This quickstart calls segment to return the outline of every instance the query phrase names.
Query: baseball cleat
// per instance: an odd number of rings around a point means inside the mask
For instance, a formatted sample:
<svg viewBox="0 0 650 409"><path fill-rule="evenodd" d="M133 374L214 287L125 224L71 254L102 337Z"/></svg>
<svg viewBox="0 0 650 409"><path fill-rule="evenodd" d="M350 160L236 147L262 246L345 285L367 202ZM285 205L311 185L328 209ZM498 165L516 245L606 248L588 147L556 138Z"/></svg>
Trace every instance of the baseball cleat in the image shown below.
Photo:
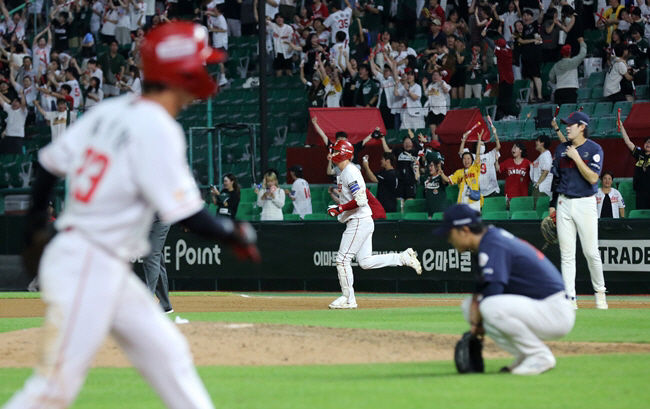
<svg viewBox="0 0 650 409"><path fill-rule="evenodd" d="M348 298L345 296L341 296L332 302L329 306L330 309L356 309L357 307L357 303L355 302L349 302Z"/></svg>
<svg viewBox="0 0 650 409"><path fill-rule="evenodd" d="M166 314L170 314L174 312L174 310L172 309L170 309L163 312Z"/></svg>
<svg viewBox="0 0 650 409"><path fill-rule="evenodd" d="M577 297L571 297L570 299L573 307L575 311L576 310L578 309L577 298Z"/></svg>
<svg viewBox="0 0 650 409"><path fill-rule="evenodd" d="M419 276L422 272L422 268L420 263L417 257L417 253L411 248L409 248L403 252L402 252L400 256L404 266L408 266L414 269Z"/></svg>
<svg viewBox="0 0 650 409"><path fill-rule="evenodd" d="M550 370L554 368L556 364L555 358L551 355L547 356L530 356L524 359L522 363L511 369L511 373L515 375L537 375Z"/></svg>
<svg viewBox="0 0 650 409"><path fill-rule="evenodd" d="M608 305L606 301L606 296L604 291L600 291L595 293L596 304L596 308L605 310L608 309Z"/></svg>

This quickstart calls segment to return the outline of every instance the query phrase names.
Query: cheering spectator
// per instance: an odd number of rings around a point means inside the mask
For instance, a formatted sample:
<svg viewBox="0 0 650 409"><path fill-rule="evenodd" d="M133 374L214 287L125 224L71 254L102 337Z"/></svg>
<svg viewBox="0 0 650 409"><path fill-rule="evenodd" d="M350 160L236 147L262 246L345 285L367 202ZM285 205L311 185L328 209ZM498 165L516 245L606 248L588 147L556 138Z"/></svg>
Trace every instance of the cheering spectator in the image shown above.
<svg viewBox="0 0 650 409"><path fill-rule="evenodd" d="M115 37L120 45L127 45L131 44L132 40L131 35L131 25L130 4L130 0L117 0L119 5L117 9L118 19L115 29Z"/></svg>
<svg viewBox="0 0 650 409"><path fill-rule="evenodd" d="M216 186L212 186L211 191L211 196L213 204L218 205L217 214L218 215L235 219L240 201L240 187L236 177L231 173L226 173L223 178L223 186L221 191L218 190Z"/></svg>
<svg viewBox="0 0 650 409"><path fill-rule="evenodd" d="M122 91L135 93L137 95L141 95L142 91L140 76L140 69L135 66L130 66L129 70L130 74L127 83L122 80L118 81L118 86Z"/></svg>
<svg viewBox="0 0 650 409"><path fill-rule="evenodd" d="M219 4L213 9L211 17L208 19L209 23L209 31L212 32L212 39L213 47L227 52L228 46L227 22L222 13L223 5ZM225 66L223 63L219 63L220 73L219 86L227 85L227 81L225 73Z"/></svg>
<svg viewBox="0 0 650 409"><path fill-rule="evenodd" d="M482 145L482 140L483 130L478 136L477 148L475 157L471 152L464 150L464 145L469 134L469 131L463 134L459 152L462 156L462 160L463 168L454 172L451 176L447 177L440 168L438 173L446 183L453 185L459 185L459 191L457 203L468 204L473 210L480 211L483 204L483 197L480 190L480 183L481 165L480 152Z"/></svg>
<svg viewBox="0 0 650 409"><path fill-rule="evenodd" d="M544 20L543 20L540 34L542 41L542 59L543 63L553 62L554 63L558 61L559 57L559 44L561 32L562 30L560 21L558 15L558 10L551 6L544 15Z"/></svg>
<svg viewBox="0 0 650 409"><path fill-rule="evenodd" d="M465 57L465 42L460 38L456 38L454 44L455 48L449 51L455 53L456 65L456 69L451 78L450 83L452 87L451 94L451 99L459 99L464 97L466 67L469 62Z"/></svg>
<svg viewBox="0 0 650 409"><path fill-rule="evenodd" d="M27 23L26 16L20 11L15 11L11 17L9 14L9 12L4 3L4 0L0 0L0 9L5 17L6 27L7 33L13 33L16 37L15 41L23 41L26 36L26 31Z"/></svg>
<svg viewBox="0 0 650 409"><path fill-rule="evenodd" d="M338 33L342 33L345 34L345 38L347 38L350 25L351 25L352 10L350 5L349 0L345 0L345 8L341 10L341 2L331 2L330 5L332 12L324 21L324 26L331 30L331 42L335 43L339 41L337 38Z"/></svg>
<svg viewBox="0 0 650 409"><path fill-rule="evenodd" d="M644 140L643 148L635 146L630 140L624 127L622 121L617 121L618 126L620 127L622 136L626 145L631 152L635 160L635 169L633 179L633 188L636 193L636 209L650 209L650 137L646 137Z"/></svg>
<svg viewBox="0 0 650 409"><path fill-rule="evenodd" d="M650 46L647 40L642 37L642 33L643 29L639 25L635 25L629 30L631 43L628 48L633 56L634 69L632 71L635 86L640 85L644 85L647 81L646 77L648 61L648 51ZM638 11L638 8L634 9Z"/></svg>
<svg viewBox="0 0 650 409"><path fill-rule="evenodd" d="M292 22L296 14L296 0L279 0L279 13L282 15L286 22ZM233 3L236 3L236 0L234 0ZM228 4L227 0L225 4ZM230 22L229 25L230 27Z"/></svg>
<svg viewBox="0 0 650 409"><path fill-rule="evenodd" d="M147 2L144 0L126 0L131 2L130 8L131 22L131 33L137 33L138 29L143 28L146 24L146 18Z"/></svg>
<svg viewBox="0 0 650 409"><path fill-rule="evenodd" d="M565 44L571 46L571 55L575 57L579 53L581 46L578 40L584 36L584 31L582 21L578 16L574 9L569 5L565 4L562 8L562 23L560 27L565 34Z"/></svg>
<svg viewBox="0 0 650 409"><path fill-rule="evenodd" d="M554 101L556 105L560 105L564 104L577 102L577 91L579 87L578 74L578 68L583 61L587 53L587 46L583 39L579 37L578 41L580 44L580 53L576 56L571 58L571 45L566 45L561 48L561 54L563 58L552 67L549 73L549 82L557 84L554 96Z"/></svg>
<svg viewBox="0 0 650 409"><path fill-rule="evenodd" d="M99 79L96 77L91 77L89 83L85 85L86 91L85 109L88 110L102 101L104 96L103 90L101 88Z"/></svg>
<svg viewBox="0 0 650 409"><path fill-rule="evenodd" d="M338 31L336 34L335 43L330 49L330 59L331 63L334 67L338 68L339 71L344 72L347 68L347 62L349 58L350 49L347 43L347 34L343 31ZM372 59L370 59L371 67L372 69Z"/></svg>
<svg viewBox="0 0 650 409"><path fill-rule="evenodd" d="M109 0L106 4L106 8L105 13L103 17L103 21L100 32L102 36L102 44L112 44L116 39L115 35L116 27L117 22L118 24L119 18L118 11L114 5L113 0Z"/></svg>
<svg viewBox="0 0 650 409"><path fill-rule="evenodd" d="M510 42L514 33L514 23L522 18L516 6L514 1L510 0L508 3L508 11L500 15L500 19L503 23L503 36L506 42Z"/></svg>
<svg viewBox="0 0 650 409"><path fill-rule="evenodd" d="M111 40L109 51L103 54L98 57L98 62L103 71L104 77L102 81L104 88L105 97L115 96L119 95L119 90L117 86L118 79L123 75L126 68L126 62L123 56L118 51L119 46L116 40Z"/></svg>
<svg viewBox="0 0 650 409"><path fill-rule="evenodd" d="M75 121L77 114L75 111L69 111L65 99L57 99L57 110L47 112L41 107L39 102L35 100L35 105L40 114L46 119L49 124L51 129L52 141L56 141L65 131L68 125Z"/></svg>
<svg viewBox="0 0 650 409"><path fill-rule="evenodd" d="M294 32L292 27L284 23L284 18L279 13L275 15L275 23L267 20L267 26L272 29L273 42L275 57L273 64L273 67L276 71L276 76L278 77L282 76L283 70L286 76L292 76L292 56L293 52L290 46Z"/></svg>
<svg viewBox="0 0 650 409"><path fill-rule="evenodd" d="M278 180L276 174L272 171L267 171L265 174L261 189L255 188L258 197L257 200L257 206L262 208L260 220L264 221L275 220L283 220L283 215L282 211L285 201L285 194L284 190L280 189L278 185Z"/></svg>
<svg viewBox="0 0 650 409"><path fill-rule="evenodd" d="M25 124L27 116L27 111L24 93L20 91L19 97L15 97L11 100L7 99L4 94L0 93L0 97L3 101L2 107L7 114L6 123L6 128L0 141L0 154L23 154L25 133Z"/></svg>
<svg viewBox="0 0 650 409"><path fill-rule="evenodd" d="M92 59L87 62L86 68L87 66L87 72L84 74L88 74L87 76L93 77L98 79L100 87L101 87L103 78L103 71L98 67L97 62L96 60Z"/></svg>
<svg viewBox="0 0 650 409"><path fill-rule="evenodd" d="M506 174L505 193L507 207L511 199L515 197L528 196L528 189L530 182L530 174L531 162L526 157L527 155L525 146L520 142L515 142L511 150L512 157L500 164L499 171Z"/></svg>
<svg viewBox="0 0 650 409"><path fill-rule="evenodd" d="M308 105L312 107L323 107L325 102L326 93L325 92L325 87L318 72L314 73L310 82L305 77L305 65L304 60L300 66L300 78L303 83L307 88Z"/></svg>
<svg viewBox="0 0 650 409"><path fill-rule="evenodd" d="M430 32L427 36L428 43L428 47L432 48L433 45L437 45L444 46L447 44L447 35L441 31L441 22L437 17L431 20ZM431 0L436 1L438 0Z"/></svg>
<svg viewBox="0 0 650 409"><path fill-rule="evenodd" d="M318 18L324 19L328 17L329 15L329 11L326 5L320 0L314 0L311 5L312 11L312 19L314 20Z"/></svg>
<svg viewBox="0 0 650 409"><path fill-rule="evenodd" d="M369 166L369 156L365 155L363 158L362 166L369 181L373 183L378 183L377 190L377 198L386 212L391 213L397 211L397 199L399 196L399 190L397 174L394 168L395 162L395 156L391 153L385 152L380 160L381 172L373 173Z"/></svg>
<svg viewBox="0 0 650 409"><path fill-rule="evenodd" d="M533 185L533 190L532 195L534 198L536 204L537 200L541 195L552 196L551 188L553 176L550 172L552 165L552 156L549 150L551 143L550 137L544 134L536 138L535 145L536 150L540 153L537 159L531 164L530 175Z"/></svg>
<svg viewBox="0 0 650 409"><path fill-rule="evenodd" d="M298 214L302 220L306 214L312 214L312 202L309 184L303 177L303 168L299 165L293 165L289 170L289 174L294 180L290 190L285 190L285 195L289 196L293 203L293 214Z"/></svg>
<svg viewBox="0 0 650 409"><path fill-rule="evenodd" d="M481 144L480 153L481 171L479 179L481 194L485 197L497 196L500 192L496 174L498 170L498 160L500 156L500 149L501 147L496 128L492 124L492 133L494 134L496 143L493 149L486 153L486 144Z"/></svg>
<svg viewBox="0 0 650 409"><path fill-rule="evenodd" d="M405 74L402 79L399 88L397 85L394 89L394 96L399 97L403 99L401 117L401 124L400 129L420 129L425 127L424 117L422 114L422 105L420 99L422 95L422 88L416 81L417 72L412 68L408 66L405 70ZM395 69L393 75L397 77Z"/></svg>
<svg viewBox="0 0 650 409"><path fill-rule="evenodd" d="M443 212L447 206L446 188L447 184L441 176L443 172L442 167L442 162L430 161L427 166L427 173L420 177L420 185L424 187L425 208L429 218L431 218L434 213Z"/></svg>
<svg viewBox="0 0 650 409"><path fill-rule="evenodd" d="M324 62L321 60L318 66L318 71L321 78L323 78L323 83L325 95L325 107L340 107L340 103L342 94L341 75L337 68L334 68L328 76L326 71Z"/></svg>
<svg viewBox="0 0 650 409"><path fill-rule="evenodd" d="M494 53L497 59L497 64L499 76L499 83L496 120L512 115L512 97L514 80L515 80L513 69L513 51L508 47L504 38L497 38L494 42L486 36L485 38L489 46L494 49Z"/></svg>
<svg viewBox="0 0 650 409"><path fill-rule="evenodd" d="M52 34L50 25L49 25L34 37L32 49L32 53L34 61L34 67L38 73L42 67L44 71L45 70L50 61L50 55L52 48L53 35ZM47 42L44 36L45 34L47 34Z"/></svg>
<svg viewBox="0 0 650 409"><path fill-rule="evenodd" d="M617 44L614 48L615 59L614 60L611 67L607 73L605 79L603 94L610 102L627 101L633 102L634 100L632 93L632 89L623 86L623 80L633 81L634 77L628 71L627 59L629 54L627 44Z"/></svg>
<svg viewBox="0 0 650 409"><path fill-rule="evenodd" d="M97 40L99 37L99 33L103 17L104 9L101 0L92 0L91 13L92 13L90 21L90 31Z"/></svg>
<svg viewBox="0 0 650 409"><path fill-rule="evenodd" d="M542 56L541 48L542 40L539 34L539 26L543 18L543 4L539 2L540 10L538 21L533 19L533 12L528 9L524 10L523 15L523 31L522 36L517 38L517 42L521 45L522 78L531 80L530 102L543 102L541 74Z"/></svg>
<svg viewBox="0 0 650 409"><path fill-rule="evenodd" d="M379 89L375 81L370 78L370 67L366 64L359 66L358 77L355 84L355 90L354 101L356 106L361 107L372 107L376 106L379 94Z"/></svg>
<svg viewBox="0 0 650 409"><path fill-rule="evenodd" d="M620 13L625 7L621 5L619 0L609 0L610 7L603 13L603 18L598 20L598 25L601 29L606 27L607 31L607 43L610 43L612 40L612 32L618 28L619 18Z"/></svg>
<svg viewBox="0 0 650 409"><path fill-rule="evenodd" d="M598 214L599 218L625 218L625 204L621 193L616 189L612 187L613 179L613 173L606 171L601 174L602 188L599 188L596 194L597 206Z"/></svg>
<svg viewBox="0 0 650 409"><path fill-rule="evenodd" d="M426 87L427 101L424 106L424 108L428 108L427 123L429 126L433 140L438 140L438 136L435 132L437 127L441 124L444 119L448 109L448 97L451 87L442 78L442 76L439 70L434 70L432 77L432 82L427 87L427 77L423 78L422 85Z"/></svg>
<svg viewBox="0 0 650 409"><path fill-rule="evenodd" d="M420 176L416 177L416 172L419 172L419 167L417 163L421 147L413 138L413 134L409 128L409 135L404 137L402 145L391 150L387 144L384 135L381 139L383 148L385 153L392 153L396 159L397 163L396 169L399 181L399 188L398 197L406 200L416 198L417 183Z"/></svg>

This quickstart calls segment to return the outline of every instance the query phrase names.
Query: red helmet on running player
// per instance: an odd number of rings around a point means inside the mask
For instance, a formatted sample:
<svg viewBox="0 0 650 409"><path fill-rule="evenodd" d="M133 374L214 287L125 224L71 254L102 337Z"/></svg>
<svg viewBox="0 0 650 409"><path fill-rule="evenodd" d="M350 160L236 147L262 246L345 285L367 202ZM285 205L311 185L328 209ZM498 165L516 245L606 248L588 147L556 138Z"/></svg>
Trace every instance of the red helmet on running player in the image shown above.
<svg viewBox="0 0 650 409"><path fill-rule="evenodd" d="M217 64L223 62L227 59L227 53L208 46L208 32L204 26L185 21L179 21L163 24L151 30L145 37L140 48L144 78L144 82L180 88L200 99L205 99L216 93L218 89L217 84L207 69L206 64Z"/></svg>
<svg viewBox="0 0 650 409"><path fill-rule="evenodd" d="M340 163L346 160L351 160L354 154L354 149L352 144L346 140L339 139L332 147L332 151L338 151L338 153L333 153L332 160L333 163L336 164Z"/></svg>

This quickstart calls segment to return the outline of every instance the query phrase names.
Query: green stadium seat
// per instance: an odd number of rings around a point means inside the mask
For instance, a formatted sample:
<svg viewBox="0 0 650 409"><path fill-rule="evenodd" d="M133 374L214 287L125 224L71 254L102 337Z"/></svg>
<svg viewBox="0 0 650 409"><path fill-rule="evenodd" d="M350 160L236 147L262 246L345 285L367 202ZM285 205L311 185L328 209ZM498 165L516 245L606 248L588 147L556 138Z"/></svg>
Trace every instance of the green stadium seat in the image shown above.
<svg viewBox="0 0 650 409"><path fill-rule="evenodd" d="M519 120L524 120L530 113L530 118L534 118L536 116L537 112L537 107L538 106L530 104L532 105L525 105L521 107L521 110L519 116Z"/></svg>
<svg viewBox="0 0 650 409"><path fill-rule="evenodd" d="M504 197L488 197L484 199L484 203L481 211L484 212L506 211L506 202Z"/></svg>
<svg viewBox="0 0 650 409"><path fill-rule="evenodd" d="M577 104L565 104L561 105L556 118L565 118L567 117L573 112L577 110L576 105ZM557 120L560 126L559 119Z"/></svg>
<svg viewBox="0 0 650 409"><path fill-rule="evenodd" d="M630 112L633 105L633 103L628 101L619 101L614 104L612 111L612 115L616 117L618 114L618 109L621 109L621 118L624 118L628 116Z"/></svg>
<svg viewBox="0 0 650 409"><path fill-rule="evenodd" d="M255 203L249 202L240 202L240 203L237 209L237 216L242 215L250 215L254 214L254 209L257 207Z"/></svg>
<svg viewBox="0 0 650 409"><path fill-rule="evenodd" d="M593 113L593 116L600 118L606 117L612 115L612 108L613 104L610 102L601 102L597 103Z"/></svg>
<svg viewBox="0 0 650 409"><path fill-rule="evenodd" d="M636 192L633 191L625 193L622 193L624 202L625 204L626 213L629 214L632 210L636 210Z"/></svg>
<svg viewBox="0 0 650 409"><path fill-rule="evenodd" d="M304 218L305 221L335 221L338 219L330 217L328 214L324 213L314 213L312 214L306 214Z"/></svg>
<svg viewBox="0 0 650 409"><path fill-rule="evenodd" d="M505 133L503 140L506 140L510 141L518 139L522 135L524 125L524 121L511 121L507 123ZM534 120L529 120L525 123L532 122L534 125Z"/></svg>
<svg viewBox="0 0 650 409"><path fill-rule="evenodd" d="M488 220L492 221L497 220L508 220L509 218L509 212L507 211L498 211L494 212L487 212L482 214L482 219L484 220Z"/></svg>
<svg viewBox="0 0 650 409"><path fill-rule="evenodd" d="M596 103L592 102L586 102L581 104L577 104L578 109L582 108L582 112L589 116L592 116L595 108L596 107Z"/></svg>
<svg viewBox="0 0 650 409"><path fill-rule="evenodd" d="M587 88L601 87L603 86L605 81L606 73L605 71L601 71L599 72L595 72L590 75L588 79L587 86Z"/></svg>
<svg viewBox="0 0 650 409"><path fill-rule="evenodd" d="M395 213L386 213L386 220L402 220L404 217L405 216L401 213L397 212Z"/></svg>
<svg viewBox="0 0 650 409"><path fill-rule="evenodd" d="M259 221L259 217L258 215L246 214L241 214L240 216L239 212L236 217L236 220L249 221L249 222L254 221Z"/></svg>
<svg viewBox="0 0 650 409"><path fill-rule="evenodd" d="M642 209L644 210L633 210L629 212L629 218L635 218L650 219L650 210L646 209Z"/></svg>
<svg viewBox="0 0 650 409"><path fill-rule="evenodd" d="M593 134L590 133L590 136L603 138L613 136L618 133L617 132L616 118L610 117L604 118L600 118L596 117L597 124L592 128L595 129ZM590 123L590 129L592 126ZM620 135L620 133L617 134Z"/></svg>
<svg viewBox="0 0 650 409"><path fill-rule="evenodd" d="M432 215L432 220L443 220L444 212L437 212Z"/></svg>
<svg viewBox="0 0 650 409"><path fill-rule="evenodd" d="M596 101L598 101L604 98L603 95L603 87L595 87L590 90L592 90L590 99Z"/></svg>
<svg viewBox="0 0 650 409"><path fill-rule="evenodd" d="M318 201L312 200L312 212L315 213L321 213L326 214L327 208L328 206L326 202L322 201ZM292 199L287 199L290 200Z"/></svg>
<svg viewBox="0 0 650 409"><path fill-rule="evenodd" d="M544 212L548 211L548 210L550 203L550 197L546 196L540 196L537 201L536 205L536 209L537 213L541 216Z"/></svg>
<svg viewBox="0 0 650 409"><path fill-rule="evenodd" d="M544 212L543 212L541 216L540 215L540 219L545 219L548 215L549 217L549 212L548 210Z"/></svg>
<svg viewBox="0 0 650 409"><path fill-rule="evenodd" d="M510 219L515 220L537 220L539 219L539 215L534 211L515 211L511 213L511 215Z"/></svg>
<svg viewBox="0 0 650 409"><path fill-rule="evenodd" d="M527 120L524 125L521 133L519 137L519 139L530 140L534 140L541 130L537 130L536 127L535 121L531 120Z"/></svg>
<svg viewBox="0 0 650 409"><path fill-rule="evenodd" d="M589 101L591 97L591 94L592 90L588 88L579 88L577 92L577 97L578 101Z"/></svg>
<svg viewBox="0 0 650 409"><path fill-rule="evenodd" d="M291 132L287 134L287 137L285 143L286 146L303 146L305 143L306 138L306 134L299 132Z"/></svg>
<svg viewBox="0 0 650 409"><path fill-rule="evenodd" d="M510 212L525 211L534 211L534 198L531 196L525 196L523 197L516 197L511 199L509 208Z"/></svg>
<svg viewBox="0 0 650 409"><path fill-rule="evenodd" d="M285 198L285 203L282 209L283 214L289 214L293 213L293 203L291 199Z"/></svg>
<svg viewBox="0 0 650 409"><path fill-rule="evenodd" d="M479 98L466 98L461 100L459 107L461 109L475 108L479 106L480 100Z"/></svg>
<svg viewBox="0 0 650 409"><path fill-rule="evenodd" d="M648 94L649 86L647 85L638 85L634 88L636 88L636 95L637 99L646 99L648 98Z"/></svg>
<svg viewBox="0 0 650 409"><path fill-rule="evenodd" d="M405 214L419 212L423 212L425 211L426 201L425 199L410 199L412 200L407 200L404 202L404 206L403 210Z"/></svg>
<svg viewBox="0 0 650 409"><path fill-rule="evenodd" d="M462 99L457 98L455 99L451 99L450 105L450 109L455 109L459 108L460 104L462 100Z"/></svg>
<svg viewBox="0 0 650 409"><path fill-rule="evenodd" d="M407 220L428 220L428 214L425 212L415 212L411 213L407 213L404 215L404 219Z"/></svg>
<svg viewBox="0 0 650 409"><path fill-rule="evenodd" d="M458 185L448 185L446 188L446 195L448 199L455 203L457 202L457 198L459 193L459 189Z"/></svg>
<svg viewBox="0 0 650 409"><path fill-rule="evenodd" d="M497 183L499 187L500 192L499 196L504 196L505 194L505 179L501 180L497 180Z"/></svg>
<svg viewBox="0 0 650 409"><path fill-rule="evenodd" d="M284 221L300 221L300 215L298 214L285 214L283 215Z"/></svg>
<svg viewBox="0 0 650 409"><path fill-rule="evenodd" d="M254 188L242 188L240 191L240 203L251 203L256 202L257 198L257 196L255 193Z"/></svg>

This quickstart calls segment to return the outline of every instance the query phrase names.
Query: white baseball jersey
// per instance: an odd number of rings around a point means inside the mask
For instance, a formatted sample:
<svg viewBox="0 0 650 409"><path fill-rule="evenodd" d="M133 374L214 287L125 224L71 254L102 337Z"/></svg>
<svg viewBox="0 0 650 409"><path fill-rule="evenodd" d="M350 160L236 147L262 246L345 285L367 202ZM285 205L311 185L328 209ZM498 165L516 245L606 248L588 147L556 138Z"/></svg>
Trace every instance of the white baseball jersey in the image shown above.
<svg viewBox="0 0 650 409"><path fill-rule="evenodd" d="M77 80L71 80L64 83L70 86L72 90L70 94L71 96L74 100L73 108L75 109L79 108L80 105L83 99L82 92L81 94L81 89Z"/></svg>
<svg viewBox="0 0 650 409"><path fill-rule="evenodd" d="M312 204L310 190L308 182L301 178L296 179L291 187L291 198L295 200L293 200L293 214L299 214L302 219L306 214L312 214Z"/></svg>
<svg viewBox="0 0 650 409"><path fill-rule="evenodd" d="M489 195L495 192L499 193L500 191L497 180L495 165L496 162L500 156L499 152L495 149L493 149L486 154L481 153L480 157L481 167L481 171L479 180L480 188L482 195L485 196ZM481 150L484 151L484 145L481 145Z"/></svg>
<svg viewBox="0 0 650 409"><path fill-rule="evenodd" d="M619 191L613 187L608 195L610 199L611 205L611 209L613 218L620 218L620 209L625 207L624 199ZM598 216L600 218L604 197L605 199L605 194L600 187L596 195Z"/></svg>
<svg viewBox="0 0 650 409"><path fill-rule="evenodd" d="M349 50L348 41L346 41L339 43L334 44L330 49L330 62L342 72L343 72L347 69L346 56L349 58L350 48Z"/></svg>
<svg viewBox="0 0 650 409"><path fill-rule="evenodd" d="M531 180L536 184L541 176L542 171L546 170L548 173L545 178L541 185L538 186L539 191L549 196L552 196L551 187L553 178L553 174L551 173L552 163L552 156L549 150L544 151L531 165L530 170Z"/></svg>
<svg viewBox="0 0 650 409"><path fill-rule="evenodd" d="M45 119L49 121L51 132L53 142L59 139L65 131L67 127L67 118L68 114L67 110L60 113L57 109L57 111L50 111L45 113ZM77 112L70 112L70 123L73 123L77 116Z"/></svg>
<svg viewBox="0 0 650 409"><path fill-rule="evenodd" d="M39 162L51 173L66 178L69 186L65 209L55 223L59 232L71 229L79 232L88 240L124 260L129 260L147 253L149 249L148 236L155 211L165 223L171 224L197 213L205 206L189 170L186 157L186 143L181 126L158 104L129 94L100 104L76 121L63 136L39 152Z"/></svg>
<svg viewBox="0 0 650 409"><path fill-rule="evenodd" d="M365 196L366 185L361 172L354 164L350 163L345 167L337 177L337 182L341 206L355 199L355 196L362 192ZM369 206L365 205L354 209L345 211L337 217L342 224L352 219L359 219L372 216L372 212Z"/></svg>
<svg viewBox="0 0 650 409"><path fill-rule="evenodd" d="M336 43L336 35L340 30L346 34L346 40L349 40L348 35L349 37L348 31L350 26L352 13L352 9L347 6L344 10L340 10L332 14L330 14L324 22L325 26L331 29L331 42L332 44Z"/></svg>

